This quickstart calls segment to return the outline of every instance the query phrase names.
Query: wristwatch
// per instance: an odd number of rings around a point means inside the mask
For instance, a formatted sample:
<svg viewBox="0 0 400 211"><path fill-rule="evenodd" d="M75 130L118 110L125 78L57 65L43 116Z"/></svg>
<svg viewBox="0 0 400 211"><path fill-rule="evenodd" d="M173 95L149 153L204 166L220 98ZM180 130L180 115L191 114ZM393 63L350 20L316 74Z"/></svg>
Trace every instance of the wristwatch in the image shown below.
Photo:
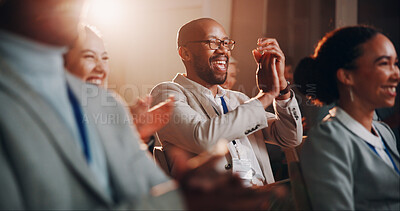
<svg viewBox="0 0 400 211"><path fill-rule="evenodd" d="M286 88L280 91L279 96L281 96L287 94L290 90L290 83L291 82L287 81L287 85Z"/></svg>

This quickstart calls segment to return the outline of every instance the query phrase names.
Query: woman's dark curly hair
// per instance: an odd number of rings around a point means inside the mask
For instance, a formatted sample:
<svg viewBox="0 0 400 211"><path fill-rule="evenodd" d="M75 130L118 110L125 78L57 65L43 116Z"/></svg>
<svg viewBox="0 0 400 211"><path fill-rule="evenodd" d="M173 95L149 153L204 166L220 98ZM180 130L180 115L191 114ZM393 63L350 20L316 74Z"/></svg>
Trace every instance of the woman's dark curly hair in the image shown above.
<svg viewBox="0 0 400 211"><path fill-rule="evenodd" d="M363 54L363 50L360 46L380 33L375 28L368 26L358 25L355 26L340 28L330 32L321 39L316 47L313 55L302 59L297 66L294 73L294 80L296 84L300 85L299 90L307 96L310 96L309 90L313 91L313 95L315 99L325 104L329 104L339 99L339 94L336 73L338 69L343 68L349 70L354 70L356 67L355 60Z"/></svg>

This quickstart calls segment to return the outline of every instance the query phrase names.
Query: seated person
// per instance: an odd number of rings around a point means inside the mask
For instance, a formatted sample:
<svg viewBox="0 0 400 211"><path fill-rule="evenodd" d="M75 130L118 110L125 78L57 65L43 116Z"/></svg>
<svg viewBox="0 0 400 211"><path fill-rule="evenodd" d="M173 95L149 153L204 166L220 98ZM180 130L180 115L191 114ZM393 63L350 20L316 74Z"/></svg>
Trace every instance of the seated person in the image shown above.
<svg viewBox="0 0 400 211"><path fill-rule="evenodd" d="M82 25L82 29L80 31L80 35L65 55L65 66L68 71L74 75L89 83L107 88L108 77L110 70L109 63L109 57L107 52L101 35L98 30L92 26ZM151 103L151 97L146 97L145 100L139 99L136 105L132 106L130 110L132 114L134 122L142 139L147 142L152 134L153 134L165 125L169 121L170 115L172 112L173 105L172 98L149 110L149 107Z"/></svg>
<svg viewBox="0 0 400 211"><path fill-rule="evenodd" d="M164 149L167 153L172 147L178 147L194 156L211 150L220 139L230 140L227 146L230 152L225 161L216 167L222 171L238 173L246 185L253 186L261 186L275 182L272 172L264 140L285 147L293 147L299 145L302 139L302 130L301 117L297 102L284 77L284 55L275 39L258 39L258 50L253 51L254 57L261 68L258 72L259 85L262 89L257 96L251 99L242 93L224 89L220 85L226 81L228 65L235 42L228 38L223 27L213 19L202 18L191 21L180 28L178 35L178 51L186 70L186 74L179 74L170 82L164 82L154 87L151 93L155 104L166 100L169 95L175 95L175 105L172 120L157 133ZM265 108L274 102L276 113L265 112ZM174 175L174 167L176 160L166 157L172 170L170 174Z"/></svg>
<svg viewBox="0 0 400 211"><path fill-rule="evenodd" d="M293 75L293 79L295 83L293 88L296 94L297 99L299 103L303 118L303 134L306 136L310 128L314 127L316 124L320 123L323 119L335 105L335 102L328 105L323 105L322 103L318 103L314 100L315 98L316 89L315 84L307 84L303 82L308 80L308 74L303 72L308 70L307 64L301 64L308 61L301 60L295 69ZM304 94L298 90L302 89L306 92ZM299 84L305 84L305 87Z"/></svg>
<svg viewBox="0 0 400 211"><path fill-rule="evenodd" d="M391 41L384 35L371 27L365 26L354 26L337 29L329 33L321 39L312 56L304 58L300 64L308 68L301 67L304 74L302 87L308 84L316 84L316 99L325 104L336 102L336 107L330 110L324 120L309 131L307 139L302 148L300 159L301 166L313 209L318 210L400 210L400 190L399 153L396 148L395 137L389 126L384 123L373 120L374 109L393 106L395 102L396 88L400 80L400 76L396 51ZM305 93L306 89L299 89Z"/></svg>

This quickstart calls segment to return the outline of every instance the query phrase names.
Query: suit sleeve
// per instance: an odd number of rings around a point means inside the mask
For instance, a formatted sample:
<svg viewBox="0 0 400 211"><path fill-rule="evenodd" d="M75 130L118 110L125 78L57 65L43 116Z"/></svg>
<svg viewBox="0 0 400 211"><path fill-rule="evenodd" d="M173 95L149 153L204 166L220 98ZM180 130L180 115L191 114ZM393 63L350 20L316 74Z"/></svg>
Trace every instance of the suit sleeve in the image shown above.
<svg viewBox="0 0 400 211"><path fill-rule="evenodd" d="M306 186L307 187L313 209L318 210L354 210L353 180L352 163L353 158L352 148L348 140L349 138L338 129L328 124L322 124L310 132L310 133L302 148L300 159L301 166Z"/></svg>
<svg viewBox="0 0 400 211"><path fill-rule="evenodd" d="M270 113L266 111L266 115L268 120L268 127L263 129L264 138L266 139L266 142L278 145L282 147L294 147L300 144L302 140L303 131L301 119L302 119L300 110L296 99L292 90L292 96L291 98L284 108L279 105L274 100L274 106L275 114Z"/></svg>
<svg viewBox="0 0 400 211"><path fill-rule="evenodd" d="M169 123L163 129L158 132L161 141L166 141L193 153L197 154L209 150L222 138L229 140L237 139L245 136L268 125L265 116L265 112L261 103L257 100L251 100L242 104L235 109L223 115L217 116L213 118L209 118L199 113L191 107L199 106L199 103L193 103L194 99L189 99L193 102L190 106L188 96L183 91L183 87L174 83L164 83L157 86L152 90L153 105L166 100L170 94L175 96L175 106L173 115ZM198 110L203 108L196 108Z"/></svg>
<svg viewBox="0 0 400 211"><path fill-rule="evenodd" d="M14 174L13 170L6 152L4 148L4 143L0 138L0 170L1 168L0 175L0 188L1 186L0 195L0 210L19 210L23 209L23 200L19 188L18 182L16 177Z"/></svg>

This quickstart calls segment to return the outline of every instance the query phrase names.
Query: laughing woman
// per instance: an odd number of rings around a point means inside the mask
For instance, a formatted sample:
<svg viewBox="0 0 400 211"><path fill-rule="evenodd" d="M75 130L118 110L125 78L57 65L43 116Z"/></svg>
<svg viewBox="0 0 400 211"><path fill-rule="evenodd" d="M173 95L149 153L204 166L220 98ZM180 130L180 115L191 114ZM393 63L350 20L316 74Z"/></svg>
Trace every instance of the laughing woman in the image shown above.
<svg viewBox="0 0 400 211"><path fill-rule="evenodd" d="M91 84L106 88L108 83L108 76L110 71L109 62L109 57L101 34L95 27L87 25L82 25L78 37L65 55L65 64L66 70L75 76ZM130 107L132 118L141 137L144 142L150 144L152 134L153 134L167 124L173 111L173 98L161 103L160 104L149 109L151 102L151 97L146 97L148 98L138 100L136 104ZM122 98L117 95L114 96L122 100Z"/></svg>
<svg viewBox="0 0 400 211"><path fill-rule="evenodd" d="M375 108L390 107L395 104L396 88L400 80L397 54L392 42L380 32L368 26L355 26L338 29L327 34L319 43L315 50L314 55L303 59L298 65L305 65L297 69L304 69L304 79L302 87L315 86L316 93L316 100L326 104L336 102L336 106L323 121L310 131L302 149L300 160L306 184L313 209L318 210L400 210L400 193L399 154L397 150L394 135L387 125L381 122L373 121L373 116ZM307 95L305 88L302 92Z"/></svg>

